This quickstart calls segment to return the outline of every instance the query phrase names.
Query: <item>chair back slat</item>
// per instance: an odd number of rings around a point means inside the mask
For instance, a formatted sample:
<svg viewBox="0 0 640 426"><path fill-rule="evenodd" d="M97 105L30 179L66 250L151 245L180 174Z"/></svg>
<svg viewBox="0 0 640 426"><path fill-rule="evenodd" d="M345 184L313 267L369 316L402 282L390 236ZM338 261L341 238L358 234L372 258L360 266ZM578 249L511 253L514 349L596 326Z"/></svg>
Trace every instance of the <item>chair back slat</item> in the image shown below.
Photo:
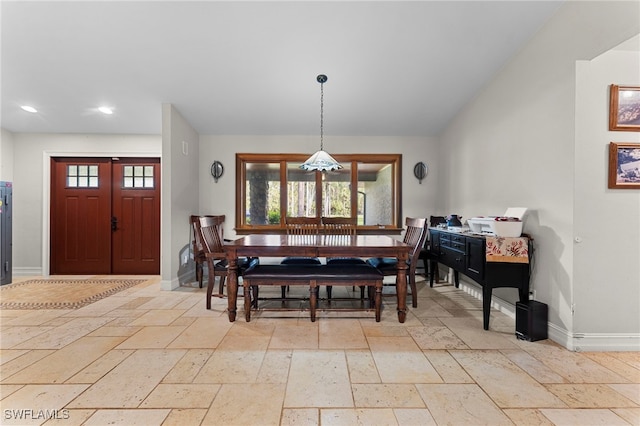
<svg viewBox="0 0 640 426"><path fill-rule="evenodd" d="M417 259L424 244L427 234L427 222L426 218L407 218L405 223L406 227L405 235L403 241L407 244L411 245L412 249L410 255L410 261L414 266L417 261Z"/></svg>
<svg viewBox="0 0 640 426"><path fill-rule="evenodd" d="M286 217L286 227L287 235L318 235L320 228L320 219L313 217Z"/></svg>
<svg viewBox="0 0 640 426"><path fill-rule="evenodd" d="M193 235L192 239L192 243L193 251L194 255L198 255L204 250L203 247L200 235L200 216L196 215L191 215L189 220L191 227Z"/></svg>
<svg viewBox="0 0 640 426"><path fill-rule="evenodd" d="M225 215L219 215L217 216L202 216L199 218L200 226L200 238L206 255L215 258L225 258L223 232L223 224L225 219Z"/></svg>
<svg viewBox="0 0 640 426"><path fill-rule="evenodd" d="M322 221L324 233L330 235L356 235L357 218L343 217L323 217Z"/></svg>

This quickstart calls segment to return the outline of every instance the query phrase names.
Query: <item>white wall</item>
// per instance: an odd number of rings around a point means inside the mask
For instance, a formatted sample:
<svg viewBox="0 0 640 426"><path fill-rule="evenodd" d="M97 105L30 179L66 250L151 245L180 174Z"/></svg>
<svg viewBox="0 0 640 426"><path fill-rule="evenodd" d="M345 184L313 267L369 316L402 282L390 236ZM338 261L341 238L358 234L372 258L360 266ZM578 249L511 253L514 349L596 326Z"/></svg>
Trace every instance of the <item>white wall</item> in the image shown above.
<svg viewBox="0 0 640 426"><path fill-rule="evenodd" d="M577 145L582 142L576 138L576 61L589 60L640 32L639 2L566 2L536 36L461 113L442 136L440 178L442 203L449 212L462 214L467 218L479 215L502 214L508 206L523 206L531 209L523 230L535 238L536 253L532 281L536 299L549 305L550 337L571 349L582 349L572 309L575 300L589 299L589 283L576 286L574 274L576 262L573 242L576 193L574 176ZM637 291L615 285L618 299L635 297L636 309L623 316L627 324L619 324L620 315L611 316L600 309L586 313L601 322L600 330L607 330L609 344L617 338L617 333L636 333L632 337L636 346L640 337L637 304ZM591 244L600 245L597 262L602 268L620 268L620 274L637 278L637 258L633 265L618 263L618 254L599 236L611 232L604 224L593 223L601 229ZM515 289L503 289L494 293L510 302L517 300ZM604 155L609 136L604 135L598 155ZM628 348L629 338L614 342L621 348ZM600 158L595 167L606 167L605 158ZM621 240L627 237L627 232L610 236ZM601 126L606 126L607 113L599 118ZM599 182L597 191L603 191L603 182ZM580 330L584 333L597 330Z"/></svg>
<svg viewBox="0 0 640 426"><path fill-rule="evenodd" d="M188 263L183 263L183 257L189 253L190 235L189 216L198 212L198 196L200 183L198 177L199 135L183 117L177 109L170 104L162 104L162 148L163 152L162 173L162 228L161 251L162 258L161 269L162 280L161 285L162 289L169 290L177 288L184 275L193 273Z"/></svg>
<svg viewBox="0 0 640 426"><path fill-rule="evenodd" d="M13 134L5 129L0 129L0 181L13 181L13 148L14 144L13 139Z"/></svg>
<svg viewBox="0 0 640 426"><path fill-rule="evenodd" d="M68 134L25 134L17 133L12 136L14 141L13 218L13 276L36 275L47 275L49 271L49 237L50 157L55 156L74 156L97 157L125 156L136 157L160 157L161 149L161 138L156 135L90 135Z"/></svg>
<svg viewBox="0 0 640 426"><path fill-rule="evenodd" d="M574 234L581 242L575 244L574 255L574 334L581 334L579 346L586 347L608 344L607 334L617 332L619 340L626 338L631 341L640 331L640 189L608 189L608 142L640 142L640 132L608 131L609 84L640 86L640 37L635 51L610 51L591 60L578 63L576 84L575 195Z"/></svg>
<svg viewBox="0 0 640 426"><path fill-rule="evenodd" d="M200 135L200 214L226 214L225 238L235 238L235 182L236 176L235 153L306 153L310 155L319 148L319 135L305 136L234 136ZM438 140L425 138L387 137L345 137L325 135L324 148L330 153L402 153L403 168L402 173L402 216L424 217L441 212L436 201L438 182ZM429 166L429 173L421 185L413 175L413 166L421 160ZM225 168L224 174L216 184L210 173L211 163L216 160L221 161Z"/></svg>

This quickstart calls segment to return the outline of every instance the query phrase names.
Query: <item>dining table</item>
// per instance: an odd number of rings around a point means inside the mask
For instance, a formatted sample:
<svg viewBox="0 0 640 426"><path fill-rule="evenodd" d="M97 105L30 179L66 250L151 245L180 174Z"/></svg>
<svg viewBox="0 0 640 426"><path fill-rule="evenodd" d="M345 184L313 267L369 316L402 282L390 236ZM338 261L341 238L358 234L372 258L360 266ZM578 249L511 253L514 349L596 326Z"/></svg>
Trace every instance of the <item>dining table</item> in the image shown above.
<svg viewBox="0 0 640 426"><path fill-rule="evenodd" d="M229 242L224 246L228 263L228 314L230 323L235 321L237 312L238 279L239 277L238 258L243 257L276 258L291 256L318 257L354 257L361 258L376 257L397 258L396 286L397 298L397 312L399 323L405 323L407 308L406 300L407 292L407 280L408 260L411 246L399 240L387 235L333 235L329 234L309 235L251 234Z"/></svg>

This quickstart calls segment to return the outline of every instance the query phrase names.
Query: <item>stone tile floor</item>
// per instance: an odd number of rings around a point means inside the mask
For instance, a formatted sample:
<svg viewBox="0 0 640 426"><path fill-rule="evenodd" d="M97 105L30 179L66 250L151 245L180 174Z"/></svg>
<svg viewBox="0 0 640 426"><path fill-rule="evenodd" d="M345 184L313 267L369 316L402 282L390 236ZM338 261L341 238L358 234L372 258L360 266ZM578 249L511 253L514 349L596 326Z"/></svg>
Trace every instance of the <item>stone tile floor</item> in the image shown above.
<svg viewBox="0 0 640 426"><path fill-rule="evenodd" d="M419 308L410 308L406 323L397 322L394 298L385 298L382 322L376 324L372 312L318 312L318 320L311 324L308 311L258 312L246 324L240 303L238 320L230 324L226 312L226 299L214 299L211 311L206 310L204 289L183 287L171 292L160 291L159 277L150 277L147 282L76 310L4 310L0 312L0 424L98 425L480 425L640 425L640 356L639 352L573 353L548 340L528 343L515 338L514 319L493 310L489 332L482 329L481 302L445 283L431 289L419 282ZM360 295L348 287L334 288L334 296ZM260 302L263 308L281 302Z"/></svg>

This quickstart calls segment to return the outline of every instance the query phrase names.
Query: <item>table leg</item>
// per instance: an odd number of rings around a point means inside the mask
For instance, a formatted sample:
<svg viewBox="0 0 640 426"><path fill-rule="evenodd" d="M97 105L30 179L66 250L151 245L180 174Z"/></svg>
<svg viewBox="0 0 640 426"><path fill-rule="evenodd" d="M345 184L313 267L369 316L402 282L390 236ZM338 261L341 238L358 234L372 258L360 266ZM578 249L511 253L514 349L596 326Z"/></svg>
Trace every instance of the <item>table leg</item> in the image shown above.
<svg viewBox="0 0 640 426"><path fill-rule="evenodd" d="M316 318L317 301L318 289L317 284L315 280L311 280L310 283L310 316L311 322L315 322Z"/></svg>
<svg viewBox="0 0 640 426"><path fill-rule="evenodd" d="M246 322L250 322L251 318L251 289L248 281L243 280L244 302L245 318Z"/></svg>
<svg viewBox="0 0 640 426"><path fill-rule="evenodd" d="M228 273L228 280L229 280L227 289L228 293L228 314L230 322L234 322L236 318L237 308L238 279L238 275L237 258L234 256L229 256Z"/></svg>
<svg viewBox="0 0 640 426"><path fill-rule="evenodd" d="M376 322L380 322L381 318L382 293L382 283L380 283L375 286L374 307L375 305L375 316Z"/></svg>
<svg viewBox="0 0 640 426"><path fill-rule="evenodd" d="M408 267L407 263L406 255L398 257L398 268L396 276L397 307L398 314L398 318L400 323L404 323L406 319L406 314L407 308L406 304L407 290L407 271Z"/></svg>

